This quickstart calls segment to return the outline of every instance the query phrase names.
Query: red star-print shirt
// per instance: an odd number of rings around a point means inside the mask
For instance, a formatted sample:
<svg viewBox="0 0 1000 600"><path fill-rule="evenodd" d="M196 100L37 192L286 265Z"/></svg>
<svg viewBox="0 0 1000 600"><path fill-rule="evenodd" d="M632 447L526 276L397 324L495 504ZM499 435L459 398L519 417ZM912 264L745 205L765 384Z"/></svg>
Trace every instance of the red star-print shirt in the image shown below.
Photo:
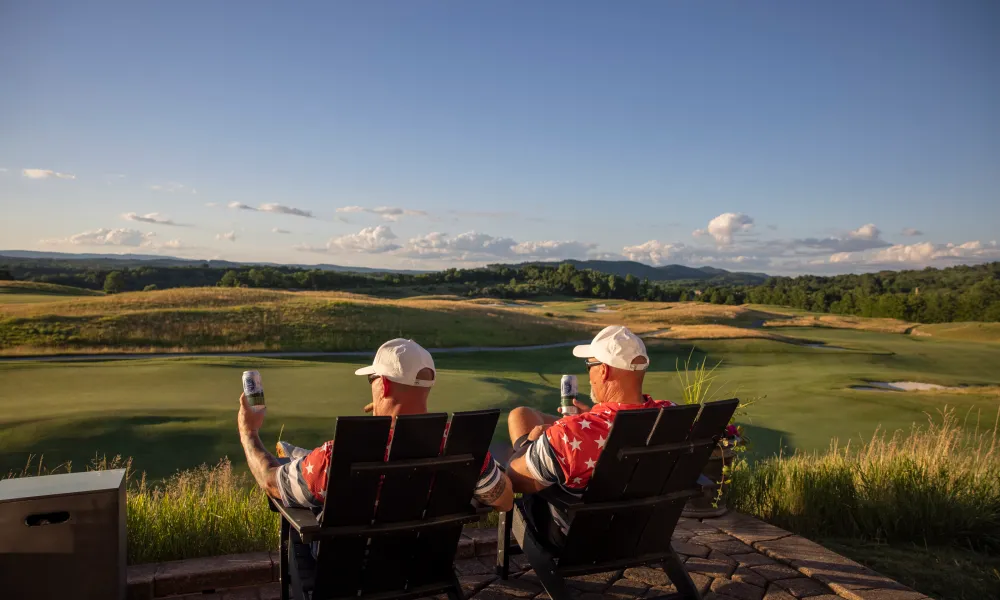
<svg viewBox="0 0 1000 600"><path fill-rule="evenodd" d="M278 468L277 480L281 499L287 507L322 508L327 494L327 470L331 462L334 442L330 440L303 457L292 460ZM488 451L480 472L480 477L477 483L474 494L477 499L485 497L500 481L502 475L498 465ZM385 460L387 460L392 441L392 430L390 430L389 439L386 447ZM441 448L443 449L447 438L448 430L446 426Z"/></svg>
<svg viewBox="0 0 1000 600"><path fill-rule="evenodd" d="M645 394L643 403L628 404L612 402L598 403L588 412L561 418L548 428L543 435L530 445L525 455L528 469L534 478L544 484L559 484L569 492L579 494L585 490L606 442L614 419L618 411L675 406L672 401L656 400Z"/></svg>

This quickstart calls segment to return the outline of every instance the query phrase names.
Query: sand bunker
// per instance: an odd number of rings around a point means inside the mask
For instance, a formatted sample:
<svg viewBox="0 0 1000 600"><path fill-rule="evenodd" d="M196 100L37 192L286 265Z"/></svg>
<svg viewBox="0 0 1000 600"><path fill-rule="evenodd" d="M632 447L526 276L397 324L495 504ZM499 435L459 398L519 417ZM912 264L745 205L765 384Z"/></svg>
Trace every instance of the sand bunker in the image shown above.
<svg viewBox="0 0 1000 600"><path fill-rule="evenodd" d="M597 304L586 309L586 312L595 313L610 313L617 312L613 309L608 308L606 304Z"/></svg>
<svg viewBox="0 0 1000 600"><path fill-rule="evenodd" d="M964 391L974 387L983 387L981 386L945 386L937 384L909 381L884 382L870 381L863 385L853 385L850 389L872 391L890 391L913 392L944 391Z"/></svg>

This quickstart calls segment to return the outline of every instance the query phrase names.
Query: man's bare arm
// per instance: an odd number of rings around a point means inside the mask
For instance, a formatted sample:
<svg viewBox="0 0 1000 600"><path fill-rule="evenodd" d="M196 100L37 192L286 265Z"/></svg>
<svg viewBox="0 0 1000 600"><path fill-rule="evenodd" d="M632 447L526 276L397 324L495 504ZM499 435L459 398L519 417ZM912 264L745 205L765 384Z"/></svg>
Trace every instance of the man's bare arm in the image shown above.
<svg viewBox="0 0 1000 600"><path fill-rule="evenodd" d="M277 481L277 470L280 465L278 459L267 451L256 432L241 435L241 440L246 456L250 470L258 484L265 492L269 496L276 499L280 499Z"/></svg>
<svg viewBox="0 0 1000 600"><path fill-rule="evenodd" d="M244 394L240 398L240 405L237 421L241 442L252 474L259 485L269 497L280 499L280 494L277 482L277 469L279 465L278 459L268 452L261 441L258 433L264 421L266 410L259 412L252 410Z"/></svg>

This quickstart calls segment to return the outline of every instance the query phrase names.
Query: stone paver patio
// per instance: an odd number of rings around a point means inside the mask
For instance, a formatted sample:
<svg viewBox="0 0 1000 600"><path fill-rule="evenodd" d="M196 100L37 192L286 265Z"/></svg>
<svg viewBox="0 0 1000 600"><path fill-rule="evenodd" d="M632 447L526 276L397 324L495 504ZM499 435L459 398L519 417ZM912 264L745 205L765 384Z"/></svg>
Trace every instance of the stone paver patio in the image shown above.
<svg viewBox="0 0 1000 600"><path fill-rule="evenodd" d="M793 600L804 597L814 600L919 600L927 597L811 541L748 516L732 512L724 517L699 521L682 518L673 536L673 545L706 600ZM129 600L165 598L236 600L270 600L279 598L276 552L251 554L139 566L129 568ZM496 531L492 529L467 529L462 539L455 568L467 598L481 600L534 599L549 599L523 555L511 556L511 577L504 582L495 575ZM566 580L572 594L579 600L653 598L676 591L660 568L638 567L612 572L575 577Z"/></svg>

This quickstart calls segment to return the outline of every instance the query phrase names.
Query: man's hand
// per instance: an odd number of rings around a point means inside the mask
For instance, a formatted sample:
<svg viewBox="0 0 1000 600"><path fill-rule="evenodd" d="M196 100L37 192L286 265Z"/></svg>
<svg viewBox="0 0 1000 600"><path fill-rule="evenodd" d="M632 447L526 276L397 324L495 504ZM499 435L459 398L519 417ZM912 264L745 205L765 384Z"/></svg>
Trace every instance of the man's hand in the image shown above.
<svg viewBox="0 0 1000 600"><path fill-rule="evenodd" d="M266 413L266 407L259 412L255 411L249 404L244 394L240 395L240 407L238 413L238 428L241 438L253 435L257 435L263 424Z"/></svg>
<svg viewBox="0 0 1000 600"><path fill-rule="evenodd" d="M550 424L543 424L535 427L529 432L528 437L528 441L534 442L536 440L541 437L545 430L552 426Z"/></svg>
<svg viewBox="0 0 1000 600"><path fill-rule="evenodd" d="M277 469L279 465L278 460L265 449L259 437L258 433L264 421L265 415L265 410L257 412L250 406L244 394L241 394L238 416L238 427L242 444L247 458L250 470L258 484L268 496L280 500L280 493L277 483Z"/></svg>
<svg viewBox="0 0 1000 600"><path fill-rule="evenodd" d="M574 405L577 409L579 414L590 412L591 406L583 403L576 399L572 400ZM556 408L561 415L563 411L562 406Z"/></svg>

